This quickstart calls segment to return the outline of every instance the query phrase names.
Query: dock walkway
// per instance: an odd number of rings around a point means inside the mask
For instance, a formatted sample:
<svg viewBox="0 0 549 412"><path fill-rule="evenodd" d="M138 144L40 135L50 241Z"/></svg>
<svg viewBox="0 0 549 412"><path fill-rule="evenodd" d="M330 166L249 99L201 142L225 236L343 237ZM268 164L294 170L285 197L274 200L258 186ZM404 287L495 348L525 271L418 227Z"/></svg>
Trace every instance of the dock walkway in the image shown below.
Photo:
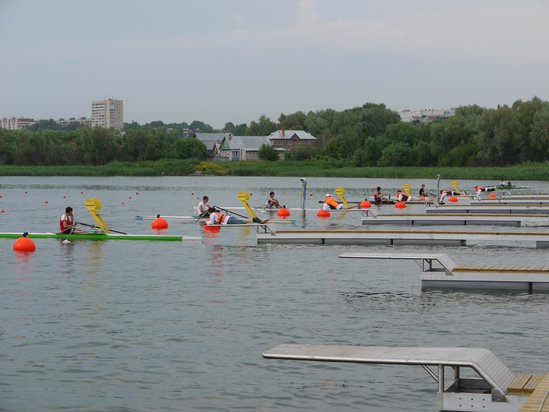
<svg viewBox="0 0 549 412"><path fill-rule="evenodd" d="M273 243L292 244L309 244L326 245L357 244L361 245L370 244L393 245L431 245L435 244L440 245L464 246L470 241L497 242L497 243L508 242L515 244L519 242L529 242L534 244L536 248L549 248L549 232L512 232L490 231L444 231L440 230L434 231L376 230L281 230L271 234L257 234L257 244Z"/></svg>
<svg viewBox="0 0 549 412"><path fill-rule="evenodd" d="M263 358L307 361L344 362L370 364L405 365L419 365L437 382L438 389L437 404L439 410L467 411L472 412L482 411L501 412L534 412L549 411L549 402L544 402L549 388L549 374L539 378L535 375L515 374L490 350L482 348L406 347L330 345L281 344L263 352ZM468 377L472 374L462 374L462 368L473 371L473 377ZM450 369L452 373L446 375L446 369Z"/></svg>

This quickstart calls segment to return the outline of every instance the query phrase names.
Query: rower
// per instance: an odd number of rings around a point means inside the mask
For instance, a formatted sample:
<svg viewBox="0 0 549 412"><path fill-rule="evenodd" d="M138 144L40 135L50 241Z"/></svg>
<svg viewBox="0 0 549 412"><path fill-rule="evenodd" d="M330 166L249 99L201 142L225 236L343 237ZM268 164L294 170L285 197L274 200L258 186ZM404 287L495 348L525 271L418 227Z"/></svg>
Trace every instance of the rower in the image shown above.
<svg viewBox="0 0 549 412"><path fill-rule="evenodd" d="M76 224L75 224L73 212L73 208L69 206L67 206L65 210L65 212L61 217L59 222L60 228L60 232L65 234L69 234L74 232L76 228Z"/></svg>
<svg viewBox="0 0 549 412"><path fill-rule="evenodd" d="M332 194L325 194L324 205L323 203L322 209L325 210L339 210L343 209L344 205L343 203L340 203L335 200L331 195Z"/></svg>

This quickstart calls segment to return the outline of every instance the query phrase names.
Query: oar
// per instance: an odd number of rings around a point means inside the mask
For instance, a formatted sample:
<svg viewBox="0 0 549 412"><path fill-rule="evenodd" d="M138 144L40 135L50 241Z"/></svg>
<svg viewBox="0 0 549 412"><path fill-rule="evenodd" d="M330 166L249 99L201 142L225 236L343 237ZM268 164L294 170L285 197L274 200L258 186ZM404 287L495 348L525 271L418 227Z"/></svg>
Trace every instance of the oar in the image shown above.
<svg viewBox="0 0 549 412"><path fill-rule="evenodd" d="M250 218L247 216L236 213L224 208L216 206L214 206L214 208L219 209L243 218L248 219ZM261 223L261 221L259 218L255 217L252 220L256 223Z"/></svg>
<svg viewBox="0 0 549 412"><path fill-rule="evenodd" d="M81 225L96 229L97 227L97 226L84 223L80 222L76 222L77 225ZM109 231L120 234L128 234L125 232L117 231L109 228Z"/></svg>
<svg viewBox="0 0 549 412"><path fill-rule="evenodd" d="M206 213L208 212L203 212L201 213L200 213L198 217L195 221L195 223L199 221L201 219L207 217Z"/></svg>
<svg viewBox="0 0 549 412"><path fill-rule="evenodd" d="M69 239L72 234L75 230L75 227L73 226L70 231L67 237L62 243L66 244L70 243L70 240Z"/></svg>

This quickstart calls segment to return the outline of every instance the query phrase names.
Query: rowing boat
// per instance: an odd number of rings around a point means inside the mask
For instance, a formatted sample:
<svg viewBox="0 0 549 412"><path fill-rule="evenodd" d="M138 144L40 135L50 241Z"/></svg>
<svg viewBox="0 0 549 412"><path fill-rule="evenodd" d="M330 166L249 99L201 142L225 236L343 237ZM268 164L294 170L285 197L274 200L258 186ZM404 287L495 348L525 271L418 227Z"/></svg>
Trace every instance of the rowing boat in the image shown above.
<svg viewBox="0 0 549 412"><path fill-rule="evenodd" d="M190 237L178 235L172 235L136 234L128 234L110 233L98 232L76 233L68 234L58 233L45 232L41 233L29 233L28 238L38 239L51 238L64 240L68 238L71 240L92 240L96 241L101 240L139 240L162 241L171 241L194 240L198 240L202 238L198 237ZM22 236L20 232L0 232L0 238L18 238Z"/></svg>

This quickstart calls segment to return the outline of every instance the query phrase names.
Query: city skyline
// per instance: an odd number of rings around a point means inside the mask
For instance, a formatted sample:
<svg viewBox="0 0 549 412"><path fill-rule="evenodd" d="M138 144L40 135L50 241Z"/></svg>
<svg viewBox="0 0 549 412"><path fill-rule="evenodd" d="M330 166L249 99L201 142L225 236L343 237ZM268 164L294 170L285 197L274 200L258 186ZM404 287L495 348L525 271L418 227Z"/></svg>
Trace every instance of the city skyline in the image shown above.
<svg viewBox="0 0 549 412"><path fill-rule="evenodd" d="M280 114L328 109L343 110L370 102L384 104L394 111L449 108L475 104L488 108L538 97L549 101L549 82L545 79L549 68L548 26L549 3L539 0L524 1L494 0L451 2L424 0L412 3L394 0L383 2L348 0L336 3L325 0L283 0L271 4L250 0L187 2L164 0L155 3L122 0L115 3L98 0L91 9L83 3L60 0L53 2L0 0L0 44L4 56L0 71L3 80L0 115L9 117L60 118L88 116L90 101L114 97L124 101L124 121L142 124L157 120L167 123L202 121L219 130L228 122L249 124L264 114L275 121Z"/></svg>

